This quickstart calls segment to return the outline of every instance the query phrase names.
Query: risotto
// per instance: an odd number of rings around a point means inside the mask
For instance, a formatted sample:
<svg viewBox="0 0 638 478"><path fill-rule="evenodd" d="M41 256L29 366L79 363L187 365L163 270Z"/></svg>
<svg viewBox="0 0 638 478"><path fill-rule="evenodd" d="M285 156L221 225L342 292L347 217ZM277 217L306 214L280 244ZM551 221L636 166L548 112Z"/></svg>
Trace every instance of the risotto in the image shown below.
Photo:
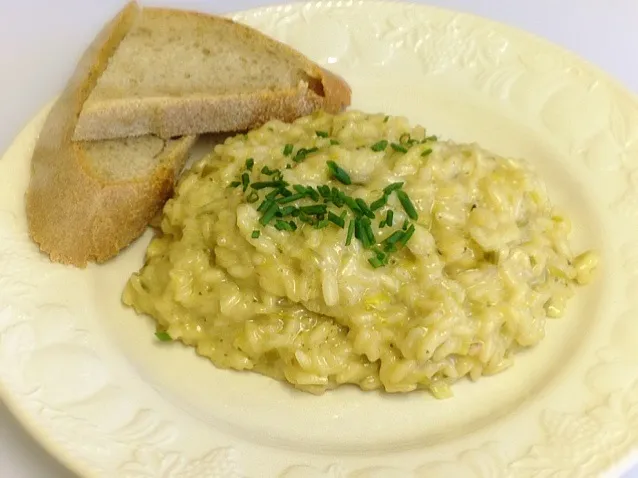
<svg viewBox="0 0 638 478"><path fill-rule="evenodd" d="M401 118L351 111L336 115L318 113L290 124L274 121L244 135L230 138L185 174L164 209L160 233L150 242L144 267L130 278L123 295L124 303L157 320L160 340L181 340L221 368L256 371L316 394L343 384L354 384L363 389L402 393L424 388L437 397L449 397L451 384L464 376L473 380L509 368L516 352L535 345L543 338L546 317L561 317L576 286L589 282L598 260L592 251L573 256L569 245L570 221L552 207L542 183L525 162L498 156L473 145L441 141Z"/></svg>

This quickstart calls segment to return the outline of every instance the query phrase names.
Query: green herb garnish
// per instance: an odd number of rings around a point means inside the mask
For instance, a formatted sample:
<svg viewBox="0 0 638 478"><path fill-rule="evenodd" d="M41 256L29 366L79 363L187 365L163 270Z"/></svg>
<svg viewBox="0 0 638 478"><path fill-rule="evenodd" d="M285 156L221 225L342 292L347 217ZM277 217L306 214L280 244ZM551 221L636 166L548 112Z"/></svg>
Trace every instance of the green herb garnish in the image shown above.
<svg viewBox="0 0 638 478"><path fill-rule="evenodd" d="M387 196L384 194L382 197L374 201L370 204L370 208L373 212L379 209L387 204Z"/></svg>
<svg viewBox="0 0 638 478"><path fill-rule="evenodd" d="M426 148L421 154L422 157L427 156L432 153L432 148Z"/></svg>
<svg viewBox="0 0 638 478"><path fill-rule="evenodd" d="M277 230L282 231L293 231L293 229L292 225L288 222L278 219L277 219L274 226Z"/></svg>
<svg viewBox="0 0 638 478"><path fill-rule="evenodd" d="M414 225L410 225L408 229L405 232L399 242L403 245L406 245L410 238L411 238L415 231L415 229Z"/></svg>
<svg viewBox="0 0 638 478"><path fill-rule="evenodd" d="M247 158L245 164L247 170L252 171L254 164L254 159L252 158Z"/></svg>
<svg viewBox="0 0 638 478"><path fill-rule="evenodd" d="M345 227L345 223L344 219L339 216L338 216L332 212L328 212L328 220L336 225L341 228Z"/></svg>
<svg viewBox="0 0 638 478"><path fill-rule="evenodd" d="M355 221L353 218L349 223L347 233L345 245L348 246L351 244L352 239L354 232L355 225Z"/></svg>
<svg viewBox="0 0 638 478"><path fill-rule="evenodd" d="M327 206L323 204L318 204L314 205L306 206L299 207L300 211L306 214L310 215L325 214L327 210Z"/></svg>
<svg viewBox="0 0 638 478"><path fill-rule="evenodd" d="M317 151L318 151L318 147L314 147L312 148L307 148L309 149L303 148L299 149L293 158L294 163L295 162L301 162L305 160L308 155Z"/></svg>
<svg viewBox="0 0 638 478"><path fill-rule="evenodd" d="M407 194L401 190L397 190L396 194L399 200L407 214L410 219L414 220L418 220L418 214L412 202Z"/></svg>
<svg viewBox="0 0 638 478"><path fill-rule="evenodd" d="M391 143L391 146L394 151L403 153L407 153L407 148L397 143Z"/></svg>
<svg viewBox="0 0 638 478"><path fill-rule="evenodd" d="M339 166L333 161L327 161L328 167L333 178L346 185L350 185L352 182L350 177L346 171Z"/></svg>
<svg viewBox="0 0 638 478"><path fill-rule="evenodd" d="M251 188L258 190L266 188L277 188L277 189L286 187L289 184L284 181L279 180L277 181L269 181L255 182L251 184Z"/></svg>
<svg viewBox="0 0 638 478"><path fill-rule="evenodd" d="M283 149L283 154L284 156L288 156L292 154L294 147L292 144L286 144Z"/></svg>
<svg viewBox="0 0 638 478"><path fill-rule="evenodd" d="M258 201L259 200L259 196L258 195L255 191L251 191L248 195L246 201L249 203L254 203Z"/></svg>
<svg viewBox="0 0 638 478"><path fill-rule="evenodd" d="M299 194L293 194L289 196L277 199L277 203L281 205L290 203L303 198L305 197L305 194L297 193Z"/></svg>
<svg viewBox="0 0 638 478"><path fill-rule="evenodd" d="M382 140L372 145L371 148L373 151L378 152L385 150L387 148L388 142L387 140Z"/></svg>
<svg viewBox="0 0 638 478"><path fill-rule="evenodd" d="M173 340L171 336L165 331L156 331L155 334L156 338L161 341L164 342L172 341Z"/></svg>
<svg viewBox="0 0 638 478"><path fill-rule="evenodd" d="M390 195L393 191L397 190L403 187L404 183L402 182L394 182L396 183L392 183L384 188L384 192L386 195Z"/></svg>
<svg viewBox="0 0 638 478"><path fill-rule="evenodd" d="M275 216L279 209L278 205L273 201L270 205L265 211L263 215L260 219L259 222L264 226L266 226Z"/></svg>
<svg viewBox="0 0 638 478"><path fill-rule="evenodd" d="M356 198L355 201L357 205L361 211L364 215L371 219L374 219L375 215L374 214L366 203L362 198Z"/></svg>
<svg viewBox="0 0 638 478"><path fill-rule="evenodd" d="M251 238L256 239L258 239L260 236L260 231L258 230L253 230L252 235L251 233Z"/></svg>
<svg viewBox="0 0 638 478"><path fill-rule="evenodd" d="M329 133L325 131L316 131L316 135L319 137L323 138L327 138L329 135Z"/></svg>

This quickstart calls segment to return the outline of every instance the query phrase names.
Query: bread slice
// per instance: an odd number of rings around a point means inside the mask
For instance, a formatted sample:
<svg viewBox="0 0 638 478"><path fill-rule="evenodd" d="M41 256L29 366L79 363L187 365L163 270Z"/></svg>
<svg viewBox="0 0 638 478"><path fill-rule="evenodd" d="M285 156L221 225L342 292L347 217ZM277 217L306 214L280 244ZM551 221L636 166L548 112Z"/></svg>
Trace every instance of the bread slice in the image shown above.
<svg viewBox="0 0 638 478"><path fill-rule="evenodd" d="M350 104L351 90L342 79L323 69L293 49L251 28L221 17L193 12L156 8L144 8L131 30L122 41L85 103L73 137L77 140L92 140L154 134L164 138L202 133L240 131L258 126L271 119L290 121L319 109L336 113Z"/></svg>
<svg viewBox="0 0 638 478"><path fill-rule="evenodd" d="M176 175L182 168L195 137L167 140L147 135L140 138L97 142L73 142L72 138L82 106L122 40L139 16L138 6L131 4L103 29L83 56L62 94L49 113L34 149L30 182L26 196L26 209L29 231L32 238L53 261L84 267L88 261L102 262L112 257L140 235L171 193Z"/></svg>

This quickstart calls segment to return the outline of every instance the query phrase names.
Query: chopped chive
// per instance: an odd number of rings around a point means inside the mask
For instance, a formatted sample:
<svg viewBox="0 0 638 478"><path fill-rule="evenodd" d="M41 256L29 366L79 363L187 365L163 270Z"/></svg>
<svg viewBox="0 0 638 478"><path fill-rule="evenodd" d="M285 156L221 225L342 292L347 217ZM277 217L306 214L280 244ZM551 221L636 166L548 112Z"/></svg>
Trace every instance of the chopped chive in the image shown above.
<svg viewBox="0 0 638 478"><path fill-rule="evenodd" d="M403 224L402 226L402 230L406 231L409 225L409 221L406 219Z"/></svg>
<svg viewBox="0 0 638 478"><path fill-rule="evenodd" d="M327 219L323 219L317 222L314 227L316 229L322 229L328 226L329 222L330 221L326 218Z"/></svg>
<svg viewBox="0 0 638 478"><path fill-rule="evenodd" d="M283 189L279 189L279 193L283 196L286 197L288 197L294 194L290 191L290 190L286 188L281 188Z"/></svg>
<svg viewBox="0 0 638 478"><path fill-rule="evenodd" d="M336 207L342 207L344 203L344 194L335 187L333 187L331 191L331 199L333 203L334 203Z"/></svg>
<svg viewBox="0 0 638 478"><path fill-rule="evenodd" d="M341 228L345 227L345 223L344 219L329 211L328 216L328 220L336 225Z"/></svg>
<svg viewBox="0 0 638 478"><path fill-rule="evenodd" d="M247 158L245 164L246 168L250 171L252 171L254 164L254 159L252 158Z"/></svg>
<svg viewBox="0 0 638 478"><path fill-rule="evenodd" d="M272 170L266 165L261 169L261 173L267 175L272 175L279 172L279 170L278 169Z"/></svg>
<svg viewBox="0 0 638 478"><path fill-rule="evenodd" d="M292 231L293 229L289 222L284 221L280 219L277 219L274 226L277 230L282 231Z"/></svg>
<svg viewBox="0 0 638 478"><path fill-rule="evenodd" d="M339 145L340 143L339 141L334 139L330 139L330 144L333 145Z"/></svg>
<svg viewBox="0 0 638 478"><path fill-rule="evenodd" d="M329 133L325 131L316 131L316 135L319 137L323 138L327 138L329 135Z"/></svg>
<svg viewBox="0 0 638 478"><path fill-rule="evenodd" d="M436 135L433 135L425 137L424 141L438 141L438 137Z"/></svg>
<svg viewBox="0 0 638 478"><path fill-rule="evenodd" d="M384 195L383 196L370 204L370 209L373 211L377 211L375 210L379 209L387 204L387 197L388 196Z"/></svg>
<svg viewBox="0 0 638 478"><path fill-rule="evenodd" d="M286 164L286 168L285 166L286 169L291 169L292 167L292 165L290 164Z"/></svg>
<svg viewBox="0 0 638 478"><path fill-rule="evenodd" d="M307 190L303 185L295 184L294 186L293 184L293 189L299 193L305 195Z"/></svg>
<svg viewBox="0 0 638 478"><path fill-rule="evenodd" d="M251 233L251 238L256 239L258 239L260 236L260 231L258 230L253 230L252 235Z"/></svg>
<svg viewBox="0 0 638 478"><path fill-rule="evenodd" d="M389 118L389 116L385 116L383 122L386 123L388 122Z"/></svg>
<svg viewBox="0 0 638 478"><path fill-rule="evenodd" d="M345 245L348 246L351 244L355 226L355 220L351 219L349 223L347 233Z"/></svg>
<svg viewBox="0 0 638 478"><path fill-rule="evenodd" d="M367 238L368 246L369 247L376 244L376 239L373 232L369 218L365 217L361 219L362 231L362 235Z"/></svg>
<svg viewBox="0 0 638 478"><path fill-rule="evenodd" d="M361 198L356 198L355 201L364 215L371 219L374 219L375 215L374 214L363 199Z"/></svg>
<svg viewBox="0 0 638 478"><path fill-rule="evenodd" d="M247 189L249 184L249 174L247 173L243 173L241 179L242 177L242 186L244 193Z"/></svg>
<svg viewBox="0 0 638 478"><path fill-rule="evenodd" d="M173 340L171 336L165 331L158 331L154 333L157 339L164 342L171 341Z"/></svg>
<svg viewBox="0 0 638 478"><path fill-rule="evenodd" d="M294 148L292 144L286 144L283 149L283 154L284 156L288 156L292 154Z"/></svg>
<svg viewBox="0 0 638 478"><path fill-rule="evenodd" d="M391 146L394 151L403 153L407 153L408 149L403 146L399 144L395 143L391 143Z"/></svg>
<svg viewBox="0 0 638 478"><path fill-rule="evenodd" d="M295 222L292 220L290 221L289 222L290 226L292 230L293 231L297 230L297 226Z"/></svg>
<svg viewBox="0 0 638 478"><path fill-rule="evenodd" d="M376 256L368 259L368 261L372 266L374 269L379 268L383 266L383 262L377 257Z"/></svg>
<svg viewBox="0 0 638 478"><path fill-rule="evenodd" d="M300 214L301 213L299 209L297 208L296 207L294 211L292 211L291 216L294 217L298 217Z"/></svg>
<svg viewBox="0 0 638 478"><path fill-rule="evenodd" d="M306 189L306 193L312 200L317 201L319 200L319 195L315 189L311 186L308 186Z"/></svg>
<svg viewBox="0 0 638 478"><path fill-rule="evenodd" d="M275 215L279 210L279 209L278 205L274 202L273 201L269 207L268 207L259 221L263 226L267 225L275 216Z"/></svg>
<svg viewBox="0 0 638 478"><path fill-rule="evenodd" d="M274 200L269 198L267 198L267 199L263 201L257 209L258 212L263 212L267 210L271 205L272 204L274 204Z"/></svg>
<svg viewBox="0 0 638 478"><path fill-rule="evenodd" d="M299 218L302 222L312 224L313 220L313 219L304 212L303 211L299 211Z"/></svg>
<svg viewBox="0 0 638 478"><path fill-rule="evenodd" d="M325 185L321 185L317 187L317 189L323 198L330 198L331 196L331 190L329 186Z"/></svg>
<svg viewBox="0 0 638 478"><path fill-rule="evenodd" d="M382 140L372 145L371 148L373 151L378 152L385 150L387 148L388 142L387 140Z"/></svg>
<svg viewBox="0 0 638 478"><path fill-rule="evenodd" d="M403 236L405 235L405 231L395 231L387 238L382 242L387 245L392 245L400 241Z"/></svg>
<svg viewBox="0 0 638 478"><path fill-rule="evenodd" d="M259 200L259 196L255 191L251 191L247 197L247 199L246 199L248 203L254 203L258 201Z"/></svg>
<svg viewBox="0 0 638 478"><path fill-rule="evenodd" d="M359 218L355 218L354 221L354 237L359 240L362 241L362 234L361 219Z"/></svg>
<svg viewBox="0 0 638 478"><path fill-rule="evenodd" d="M350 177L346 171L339 166L333 161L326 161L333 178L346 185L350 185L352 182Z"/></svg>
<svg viewBox="0 0 638 478"><path fill-rule="evenodd" d="M402 144L409 144L411 139L411 135L408 133L403 133L399 138L399 143Z"/></svg>
<svg viewBox="0 0 638 478"><path fill-rule="evenodd" d="M393 224L393 215L394 215L393 211L389 209L387 212L385 221L388 226L392 226Z"/></svg>
<svg viewBox="0 0 638 478"><path fill-rule="evenodd" d="M293 206L286 206L280 210L282 217L284 217L292 214L297 208Z"/></svg>
<svg viewBox="0 0 638 478"><path fill-rule="evenodd" d="M255 182L251 184L251 188L258 190L260 189L269 188L282 188L288 185L289 184L284 181L279 180L277 181L267 181Z"/></svg>
<svg viewBox="0 0 638 478"><path fill-rule="evenodd" d="M308 148L310 149L303 148L299 149L293 158L293 161L297 162L301 162L305 160L308 155L317 151L318 151L318 147Z"/></svg>
<svg viewBox="0 0 638 478"><path fill-rule="evenodd" d="M327 210L327 206L323 204L315 204L317 205L303 206L299 208L303 213L311 215L321 214L325 214L326 210Z"/></svg>
<svg viewBox="0 0 638 478"><path fill-rule="evenodd" d="M387 256L386 254L377 247L374 247L373 250L375 253L377 258L381 261L385 263Z"/></svg>
<svg viewBox="0 0 638 478"><path fill-rule="evenodd" d="M384 247L384 251L387 253L396 252L397 250L396 246L393 244L386 244Z"/></svg>
<svg viewBox="0 0 638 478"><path fill-rule="evenodd" d="M403 187L404 183L402 182L394 182L396 183L392 183L384 188L384 193L387 195L391 194L394 191L399 189Z"/></svg>
<svg viewBox="0 0 638 478"><path fill-rule="evenodd" d="M379 222L379 229L384 228L386 225L386 221L385 219Z"/></svg>
<svg viewBox="0 0 638 478"><path fill-rule="evenodd" d="M346 219L345 218L347 214L348 213L344 210L343 210L340 215L339 217L342 219Z"/></svg>
<svg viewBox="0 0 638 478"><path fill-rule="evenodd" d="M408 195L402 190L399 190L395 192L397 196L408 216L410 218L414 220L418 220L418 214L414 207L414 206Z"/></svg>
<svg viewBox="0 0 638 478"><path fill-rule="evenodd" d="M289 196L277 199L277 203L282 205L290 203L303 198L305 197L305 194L297 193L299 194L293 194Z"/></svg>
<svg viewBox="0 0 638 478"><path fill-rule="evenodd" d="M345 196L344 199L345 204L356 214L362 214L362 212L356 202L353 198L349 196Z"/></svg>
<svg viewBox="0 0 638 478"><path fill-rule="evenodd" d="M279 189L275 189L267 194L266 194L265 198L268 199L274 199L279 195L280 191Z"/></svg>
<svg viewBox="0 0 638 478"><path fill-rule="evenodd" d="M432 153L432 148L426 148L421 154L422 158L424 156L427 156Z"/></svg>
<svg viewBox="0 0 638 478"><path fill-rule="evenodd" d="M414 233L415 229L414 225L410 225L410 226L405 232L399 242L403 245L405 246Z"/></svg>
<svg viewBox="0 0 638 478"><path fill-rule="evenodd" d="M241 185L241 182L239 181L234 181L229 184L230 189L231 188L235 188Z"/></svg>

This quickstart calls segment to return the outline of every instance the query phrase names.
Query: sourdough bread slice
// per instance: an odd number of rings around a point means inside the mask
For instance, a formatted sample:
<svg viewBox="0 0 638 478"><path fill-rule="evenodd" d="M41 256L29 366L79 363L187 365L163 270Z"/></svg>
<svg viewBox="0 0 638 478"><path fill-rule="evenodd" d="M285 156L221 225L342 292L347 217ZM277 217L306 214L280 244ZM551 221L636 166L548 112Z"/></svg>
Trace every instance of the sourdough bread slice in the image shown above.
<svg viewBox="0 0 638 478"><path fill-rule="evenodd" d="M271 119L290 121L319 109L335 113L350 104L351 90L343 80L320 67L295 50L251 28L225 18L193 12L154 8L144 8L130 31L118 47L84 105L75 132L75 140L93 140L153 134L166 138L182 135L246 130L258 126Z"/></svg>
<svg viewBox="0 0 638 478"><path fill-rule="evenodd" d="M82 106L118 45L132 26L140 12L135 4L130 4L112 21L107 25L84 54L61 96L49 112L33 152L30 181L26 196L26 209L29 231L32 238L52 260L81 267L92 261L102 262L112 257L140 235L171 193L176 175L182 168L195 137L187 137L169 141L148 135L132 139L94 142L73 142L72 138Z"/></svg>

